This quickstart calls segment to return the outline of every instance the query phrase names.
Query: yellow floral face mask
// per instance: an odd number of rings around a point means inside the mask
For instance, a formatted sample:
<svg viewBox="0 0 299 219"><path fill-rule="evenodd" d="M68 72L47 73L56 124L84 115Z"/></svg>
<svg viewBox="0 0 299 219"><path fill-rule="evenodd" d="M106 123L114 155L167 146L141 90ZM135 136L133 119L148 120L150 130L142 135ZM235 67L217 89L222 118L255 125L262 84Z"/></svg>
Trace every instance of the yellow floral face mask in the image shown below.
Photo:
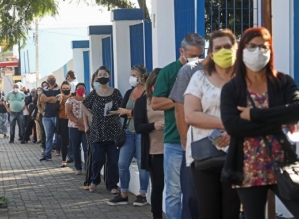
<svg viewBox="0 0 299 219"><path fill-rule="evenodd" d="M226 49L222 48L222 49L214 53L213 54L213 59L215 63L219 66L223 68L227 68L232 66L234 64L235 60L235 52L229 49Z"/></svg>

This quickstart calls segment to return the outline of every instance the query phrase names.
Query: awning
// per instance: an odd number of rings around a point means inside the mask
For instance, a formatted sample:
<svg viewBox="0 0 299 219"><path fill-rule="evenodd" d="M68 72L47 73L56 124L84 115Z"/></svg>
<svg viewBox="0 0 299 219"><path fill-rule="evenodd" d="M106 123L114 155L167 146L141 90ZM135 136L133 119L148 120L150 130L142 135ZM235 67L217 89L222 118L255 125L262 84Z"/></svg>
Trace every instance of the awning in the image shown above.
<svg viewBox="0 0 299 219"><path fill-rule="evenodd" d="M1 68L6 67L18 67L19 65L19 61L6 61L4 62L0 62L0 67L3 67Z"/></svg>

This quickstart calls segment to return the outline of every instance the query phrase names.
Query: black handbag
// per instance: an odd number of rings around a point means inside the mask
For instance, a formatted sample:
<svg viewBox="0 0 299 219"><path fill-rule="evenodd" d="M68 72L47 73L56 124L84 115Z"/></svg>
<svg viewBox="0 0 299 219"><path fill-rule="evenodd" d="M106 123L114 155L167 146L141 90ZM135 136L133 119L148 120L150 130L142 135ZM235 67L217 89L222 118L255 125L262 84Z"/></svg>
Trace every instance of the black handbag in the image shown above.
<svg viewBox="0 0 299 219"><path fill-rule="evenodd" d="M122 129L116 139L115 142L116 147L119 149L125 144L126 138L126 131L129 124L131 120L131 118L127 124L126 125L126 121L125 120L122 128Z"/></svg>
<svg viewBox="0 0 299 219"><path fill-rule="evenodd" d="M206 137L200 140L196 141L193 142L193 129L191 126L191 153L194 160L194 165L196 170L205 171L211 171L219 169L220 170L224 165L225 159L226 161L226 156L227 154L223 151L216 148L208 137Z"/></svg>
<svg viewBox="0 0 299 219"><path fill-rule="evenodd" d="M294 200L299 201L299 163L298 161L291 164L282 163L274 160L272 154L271 148L267 139L264 135L262 138L266 147L268 153L271 158L272 163L273 165L273 169L277 179L277 185L280 196L284 199L289 200ZM251 96L247 90L247 94L253 108L256 108L255 104Z"/></svg>

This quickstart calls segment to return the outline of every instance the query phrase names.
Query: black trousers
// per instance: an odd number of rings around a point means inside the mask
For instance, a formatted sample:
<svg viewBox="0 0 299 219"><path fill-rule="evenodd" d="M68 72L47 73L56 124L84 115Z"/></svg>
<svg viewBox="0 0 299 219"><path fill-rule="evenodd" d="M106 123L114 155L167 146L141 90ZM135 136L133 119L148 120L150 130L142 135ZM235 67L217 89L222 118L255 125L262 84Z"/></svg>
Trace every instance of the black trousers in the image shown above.
<svg viewBox="0 0 299 219"><path fill-rule="evenodd" d="M30 135L32 134L32 130L35 126L35 124L34 120L29 117L27 119L26 125L25 132L23 136L23 140L26 141L30 140ZM35 139L32 139L36 141L36 133L35 133L33 138Z"/></svg>
<svg viewBox="0 0 299 219"><path fill-rule="evenodd" d="M266 186L258 186L246 188L243 188L237 189L238 193L239 196L243 205L243 209L245 214L246 219L265 219L265 208L267 200L267 194L269 189L271 189L279 198L288 210L292 213L295 218L299 219L299 201L292 201L286 200L281 198L277 188L277 185L270 185Z"/></svg>
<svg viewBox="0 0 299 219"><path fill-rule="evenodd" d="M163 154L158 154L156 155L150 155L149 162L149 170L151 181L152 186L151 199L151 210L153 214L153 217L161 217L162 219L162 205L163 199L164 179L163 158Z"/></svg>
<svg viewBox="0 0 299 219"><path fill-rule="evenodd" d="M62 161L66 161L66 159L68 151L69 140L68 123L68 119L60 119L59 117L59 123L58 121L59 129L59 133L61 136L61 147Z"/></svg>
<svg viewBox="0 0 299 219"><path fill-rule="evenodd" d="M191 167L197 195L198 203L198 211L199 219L239 219L240 209L240 203L236 188L233 190L231 184L224 183L220 181L221 169L214 171L199 171L195 169L194 165L193 163Z"/></svg>

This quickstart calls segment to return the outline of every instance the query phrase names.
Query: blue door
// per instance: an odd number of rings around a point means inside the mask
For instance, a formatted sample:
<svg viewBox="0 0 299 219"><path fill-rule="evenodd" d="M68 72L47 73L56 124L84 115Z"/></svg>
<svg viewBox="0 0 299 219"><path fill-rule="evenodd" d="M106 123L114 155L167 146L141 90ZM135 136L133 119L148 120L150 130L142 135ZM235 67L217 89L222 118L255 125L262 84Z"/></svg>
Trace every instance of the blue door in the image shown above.
<svg viewBox="0 0 299 219"><path fill-rule="evenodd" d="M144 65L144 51L143 32L143 23L139 23L141 24L138 24L130 26L130 48L131 62L131 66L138 65L136 64Z"/></svg>
<svg viewBox="0 0 299 219"><path fill-rule="evenodd" d="M183 0L174 0L175 20L175 33L176 53L176 57L179 58L180 56L179 48L181 47L181 42L186 34L189 33L194 33L195 31L195 0L187 0L189 1Z"/></svg>
<svg viewBox="0 0 299 219"><path fill-rule="evenodd" d="M89 55L89 51L84 51L83 54L84 71L84 82L86 87L86 91L89 92L90 92L90 68Z"/></svg>
<svg viewBox="0 0 299 219"><path fill-rule="evenodd" d="M114 87L114 68L113 51L113 45L112 36L108 36L110 37L103 38L102 41L102 49L103 65L107 67L110 71L111 73L110 77L109 86Z"/></svg>

